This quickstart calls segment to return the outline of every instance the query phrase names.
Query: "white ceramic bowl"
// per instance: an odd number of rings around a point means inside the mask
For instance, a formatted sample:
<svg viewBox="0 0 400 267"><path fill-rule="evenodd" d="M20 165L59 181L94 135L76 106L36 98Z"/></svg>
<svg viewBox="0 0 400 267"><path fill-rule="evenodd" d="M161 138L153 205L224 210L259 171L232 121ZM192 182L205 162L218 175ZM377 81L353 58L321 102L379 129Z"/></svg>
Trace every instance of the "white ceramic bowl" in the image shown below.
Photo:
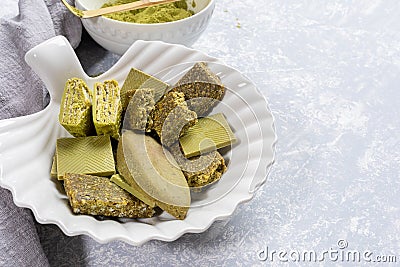
<svg viewBox="0 0 400 267"><path fill-rule="evenodd" d="M25 59L44 82L51 95L51 102L43 111L27 116L0 121L1 150L0 165L0 185L11 190L15 202L18 206L30 208L38 222L57 224L66 235L86 234L103 243L115 240L122 240L134 245L139 245L151 239L173 241L185 233L199 233L204 231L216 220L224 219L232 215L235 209L240 203L250 200L259 186L265 182L269 169L274 157L274 144L276 139L272 116L268 108L266 100L253 84L238 71L225 65L221 62L198 51L183 46L151 41L136 41L112 68L100 76L92 78L85 73L68 41L60 36L51 39L35 47L26 54ZM192 195L192 203L185 220L172 219L164 213L153 218L140 220L110 220L98 221L94 216L72 214L68 199L59 182L50 178L50 170L57 138L69 135L58 122L58 115L63 88L66 80L71 77L84 78L91 88L95 82L113 78L122 84L131 67L135 67L166 81L173 83L198 61L207 61L210 68L221 77L228 90L221 103L215 108L214 113L223 112L240 142L224 155L228 163L228 169L219 182L206 190Z"/></svg>
<svg viewBox="0 0 400 267"><path fill-rule="evenodd" d="M191 46L200 36L206 28L213 13L215 5L215 0L194 0L196 4L194 8L192 5L192 0L187 0L188 6L195 14L188 18L177 21L165 23L147 24L142 24L125 22L114 20L104 17L99 17L87 19L82 19L83 26L94 40L103 47L108 50L121 55L137 40L157 41L158 40L169 43L180 44ZM76 7L83 10L88 10L100 8L107 0L75 0Z"/></svg>

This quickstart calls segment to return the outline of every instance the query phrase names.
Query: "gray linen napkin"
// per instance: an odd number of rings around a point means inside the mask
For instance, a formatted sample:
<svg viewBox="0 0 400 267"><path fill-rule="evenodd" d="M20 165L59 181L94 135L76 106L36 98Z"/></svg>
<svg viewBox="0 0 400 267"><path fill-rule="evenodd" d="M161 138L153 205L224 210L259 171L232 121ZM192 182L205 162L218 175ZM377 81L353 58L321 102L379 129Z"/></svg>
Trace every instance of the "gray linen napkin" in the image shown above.
<svg viewBox="0 0 400 267"><path fill-rule="evenodd" d="M48 93L40 79L31 70L24 60L25 53L31 48L45 40L57 35L65 35L74 48L79 44L82 30L80 21L68 12L59 0L19 0L18 5L20 14L14 18L0 17L0 119L15 117L26 115L42 110L48 104L49 98ZM0 188L0 266L48 266L48 262L45 256L34 224L34 220L30 211L26 209L16 207L13 203L11 193L7 190ZM2 7L4 1L6 8L18 0L2 0Z"/></svg>

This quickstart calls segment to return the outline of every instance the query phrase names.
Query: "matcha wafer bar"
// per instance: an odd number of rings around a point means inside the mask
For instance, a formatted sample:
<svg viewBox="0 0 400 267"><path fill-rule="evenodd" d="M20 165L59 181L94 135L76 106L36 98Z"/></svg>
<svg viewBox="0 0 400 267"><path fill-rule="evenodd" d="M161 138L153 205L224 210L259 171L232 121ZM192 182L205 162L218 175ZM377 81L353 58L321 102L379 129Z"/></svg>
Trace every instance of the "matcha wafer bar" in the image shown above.
<svg viewBox="0 0 400 267"><path fill-rule="evenodd" d="M107 216L133 218L148 218L153 216L155 212L153 208L147 205L121 188L117 185L111 182L109 178L89 175L83 175L67 173L64 178L64 185L66 193L69 199L70 204L74 213L81 214Z"/></svg>
<svg viewBox="0 0 400 267"><path fill-rule="evenodd" d="M66 82L60 106L59 119L60 124L72 135L76 137L87 136L94 133L94 129L91 117L92 117L92 96L91 92L84 81L78 78L71 78Z"/></svg>
<svg viewBox="0 0 400 267"><path fill-rule="evenodd" d="M120 89L117 81L113 80L107 80L102 83L96 83L94 86L93 109L93 120L97 135L111 135L115 139L119 139L119 134L121 122L122 105L120 99Z"/></svg>

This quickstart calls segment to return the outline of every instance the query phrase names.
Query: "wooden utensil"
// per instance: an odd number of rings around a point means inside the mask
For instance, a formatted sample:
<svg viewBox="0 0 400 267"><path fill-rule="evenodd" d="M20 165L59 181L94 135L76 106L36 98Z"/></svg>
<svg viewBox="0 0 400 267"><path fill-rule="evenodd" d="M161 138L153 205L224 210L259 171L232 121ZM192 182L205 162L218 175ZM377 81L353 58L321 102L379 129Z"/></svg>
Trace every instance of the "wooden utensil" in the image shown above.
<svg viewBox="0 0 400 267"><path fill-rule="evenodd" d="M99 16L112 13L123 11L133 10L142 8L147 7L179 1L180 0L143 0L125 4L114 6L102 8L94 10L80 10L73 6L72 6L65 1L67 0L61 0L63 4L67 7L70 12L77 16L81 18L90 18Z"/></svg>

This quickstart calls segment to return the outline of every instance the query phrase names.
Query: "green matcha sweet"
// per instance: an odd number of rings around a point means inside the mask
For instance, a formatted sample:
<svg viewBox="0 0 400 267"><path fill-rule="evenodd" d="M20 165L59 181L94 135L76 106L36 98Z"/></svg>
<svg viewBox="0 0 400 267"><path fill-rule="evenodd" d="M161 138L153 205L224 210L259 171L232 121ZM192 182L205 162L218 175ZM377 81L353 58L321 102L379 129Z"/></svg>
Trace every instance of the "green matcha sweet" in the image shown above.
<svg viewBox="0 0 400 267"><path fill-rule="evenodd" d="M113 80L107 80L102 83L99 82L95 84L94 88L93 101L93 121L96 131L97 135L104 135L109 134L115 139L119 139L119 133L121 122L122 106L120 98L120 89L117 81Z"/></svg>
<svg viewBox="0 0 400 267"><path fill-rule="evenodd" d="M154 90L154 101L156 102L163 96L169 85L166 83L140 70L135 68L131 68L131 69L127 76L121 89L121 99L123 110L126 110L130 100L135 93L137 89L142 89L146 88Z"/></svg>
<svg viewBox="0 0 400 267"><path fill-rule="evenodd" d="M237 140L227 121L222 113L216 114L211 116L199 119L197 124L188 129L187 133L180 138L180 143L183 152L187 158L189 158L200 155L202 151L203 153L208 152L228 146L237 142Z"/></svg>
<svg viewBox="0 0 400 267"><path fill-rule="evenodd" d="M56 155L57 177L61 181L66 173L87 174L102 176L110 176L115 174L115 165L110 138L107 134L100 136L96 136L73 138L58 138L56 145Z"/></svg>
<svg viewBox="0 0 400 267"><path fill-rule="evenodd" d="M59 121L62 126L71 134L76 137L88 136L94 132L94 129L91 117L92 115L92 94L85 82L81 79L77 78L71 78L66 82L61 102L59 116Z"/></svg>
<svg viewBox="0 0 400 267"><path fill-rule="evenodd" d="M127 130L123 132L119 141L117 153L117 168L120 174L122 174L128 184L137 190L142 194L146 195L155 202L158 207L179 219L185 219L190 205L190 191L186 180L182 172L173 158L156 140L147 135L137 133Z"/></svg>
<svg viewBox="0 0 400 267"><path fill-rule="evenodd" d="M120 174L116 174L111 177L110 181L114 183L137 198L142 201L149 206L154 208L155 204L154 200L153 200L146 195L135 189L134 187L130 186Z"/></svg>

